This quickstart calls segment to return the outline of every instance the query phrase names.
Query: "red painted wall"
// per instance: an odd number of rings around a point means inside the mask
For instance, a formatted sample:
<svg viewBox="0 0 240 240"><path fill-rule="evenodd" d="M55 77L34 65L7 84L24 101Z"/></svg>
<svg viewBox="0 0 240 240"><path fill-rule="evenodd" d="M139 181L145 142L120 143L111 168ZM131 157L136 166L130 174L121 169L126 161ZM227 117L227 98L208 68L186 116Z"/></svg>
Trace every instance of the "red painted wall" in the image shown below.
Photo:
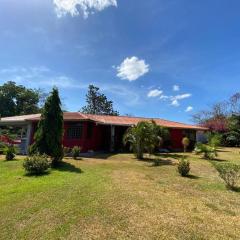
<svg viewBox="0 0 240 240"><path fill-rule="evenodd" d="M183 136L184 138L183 131L182 129L171 129L170 132L171 143L171 147L174 149L182 149L183 147L182 142Z"/></svg>
<svg viewBox="0 0 240 240"><path fill-rule="evenodd" d="M82 152L86 152L91 150L95 151L99 151L103 150L108 151L110 147L110 126L100 125L95 124L97 123L85 121L81 123L83 123L83 134L81 139L67 139L66 134L64 134L63 140L63 144L65 147L69 147L71 148L75 146L79 146L82 148ZM171 146L169 146L173 149L183 149L182 142L182 140L184 136L184 130L180 129L170 129L170 136ZM123 133L124 133L127 128L128 127L116 127L115 145L116 149L121 148L122 138ZM87 134L88 124L93 124L92 137L88 138ZM36 130L37 126L37 123L33 123L33 127L31 137L31 143L33 143L34 134ZM64 125L64 133L66 133L68 128L71 126L72 122L65 122Z"/></svg>

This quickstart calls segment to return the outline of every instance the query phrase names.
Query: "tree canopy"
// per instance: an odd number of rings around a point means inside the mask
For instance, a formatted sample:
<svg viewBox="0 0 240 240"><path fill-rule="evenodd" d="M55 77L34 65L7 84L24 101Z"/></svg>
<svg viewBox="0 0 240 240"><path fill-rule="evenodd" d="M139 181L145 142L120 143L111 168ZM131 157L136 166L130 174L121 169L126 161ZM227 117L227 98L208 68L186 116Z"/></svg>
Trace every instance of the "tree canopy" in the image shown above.
<svg viewBox="0 0 240 240"><path fill-rule="evenodd" d="M226 101L217 103L207 110L201 111L193 115L193 120L197 123L205 127L209 128L212 133L216 133L221 134L222 144L226 146L239 146L240 144L240 106L240 91L232 96Z"/></svg>
<svg viewBox="0 0 240 240"><path fill-rule="evenodd" d="M21 85L16 85L16 83L11 81L10 81L0 86L0 116L3 117L28 114L36 113L40 112L39 105L38 105L41 98L41 92L40 90L30 89L25 87Z"/></svg>
<svg viewBox="0 0 240 240"><path fill-rule="evenodd" d="M93 85L89 85L88 92L86 95L86 101L87 105L82 108L81 111L81 112L89 114L108 115L112 115L114 116L119 115L118 111L115 111L113 108L113 102L107 99L107 98L104 94L100 93L99 88Z"/></svg>

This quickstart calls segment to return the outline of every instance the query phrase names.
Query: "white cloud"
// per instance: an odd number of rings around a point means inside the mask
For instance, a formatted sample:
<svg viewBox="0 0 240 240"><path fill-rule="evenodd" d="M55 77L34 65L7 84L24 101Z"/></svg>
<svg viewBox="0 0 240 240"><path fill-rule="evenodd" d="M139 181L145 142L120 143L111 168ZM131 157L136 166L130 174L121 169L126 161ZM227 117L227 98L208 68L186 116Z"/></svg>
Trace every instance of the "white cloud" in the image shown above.
<svg viewBox="0 0 240 240"><path fill-rule="evenodd" d="M188 98L192 96L192 94L188 93L184 94L178 95L171 97L175 100L180 100Z"/></svg>
<svg viewBox="0 0 240 240"><path fill-rule="evenodd" d="M173 87L173 91L179 91L180 89L181 88L177 85L174 85Z"/></svg>
<svg viewBox="0 0 240 240"><path fill-rule="evenodd" d="M122 62L120 66L117 67L118 74L116 75L120 78L125 80L134 81L138 79L140 77L144 75L149 72L149 65L145 63L145 60L141 60L134 56L130 58L127 58Z"/></svg>
<svg viewBox="0 0 240 240"><path fill-rule="evenodd" d="M193 108L192 106L188 106L185 111L186 112L190 112L194 109Z"/></svg>
<svg viewBox="0 0 240 240"><path fill-rule="evenodd" d="M163 94L163 91L161 90L156 89L149 91L147 96L150 97L157 97Z"/></svg>
<svg viewBox="0 0 240 240"><path fill-rule="evenodd" d="M179 101L190 97L193 95L189 93L185 93L187 94L184 94L173 96L170 97L171 101L171 105L176 106L176 107L180 106L180 105Z"/></svg>
<svg viewBox="0 0 240 240"><path fill-rule="evenodd" d="M94 13L98 11L101 11L108 7L112 6L117 7L117 0L53 0L53 2L55 6L55 10L57 14L58 17L61 17L67 15L65 14L69 14L72 16L76 16L82 14L84 18L87 18L89 15Z"/></svg>
<svg viewBox="0 0 240 240"><path fill-rule="evenodd" d="M178 100L172 100L171 105L176 107L180 106L180 104Z"/></svg>

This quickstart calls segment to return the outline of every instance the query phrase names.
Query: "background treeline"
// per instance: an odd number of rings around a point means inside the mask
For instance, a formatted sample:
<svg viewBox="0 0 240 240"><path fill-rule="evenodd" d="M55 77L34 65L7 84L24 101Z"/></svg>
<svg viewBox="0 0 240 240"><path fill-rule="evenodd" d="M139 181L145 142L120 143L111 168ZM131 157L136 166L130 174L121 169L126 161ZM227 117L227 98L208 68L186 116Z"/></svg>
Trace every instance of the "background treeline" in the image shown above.
<svg viewBox="0 0 240 240"><path fill-rule="evenodd" d="M221 143L221 145L226 146L233 147L240 146L240 92L238 92L227 100L222 102L217 103L207 110L203 110L193 115L193 120L194 122L210 129L209 140L211 141L212 138L218 139Z"/></svg>

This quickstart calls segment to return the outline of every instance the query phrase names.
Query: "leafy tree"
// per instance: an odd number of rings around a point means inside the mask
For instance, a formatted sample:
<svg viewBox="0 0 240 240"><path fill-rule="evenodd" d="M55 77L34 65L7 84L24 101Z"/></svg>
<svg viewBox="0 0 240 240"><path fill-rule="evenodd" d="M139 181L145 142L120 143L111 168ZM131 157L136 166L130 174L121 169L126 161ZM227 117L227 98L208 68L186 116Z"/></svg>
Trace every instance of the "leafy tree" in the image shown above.
<svg viewBox="0 0 240 240"><path fill-rule="evenodd" d="M31 147L31 152L43 154L46 154L52 158L53 165L56 165L62 160L63 156L62 140L63 134L63 113L61 109L61 102L59 96L58 90L54 87L50 95L47 99L42 112L41 119L38 125L38 128L34 136L35 142Z"/></svg>
<svg viewBox="0 0 240 240"><path fill-rule="evenodd" d="M18 115L31 114L40 112L38 104L42 94L40 90L29 89L21 85L16 85L16 83L10 81L0 86L0 116L2 117Z"/></svg>
<svg viewBox="0 0 240 240"><path fill-rule="evenodd" d="M240 115L232 115L228 120L228 126L229 130L228 132L224 134L225 142L226 140L226 145L234 147L236 146L240 146Z"/></svg>
<svg viewBox="0 0 240 240"><path fill-rule="evenodd" d="M86 99L87 105L82 108L81 110L83 113L92 114L107 115L111 115L115 116L119 115L119 113L113 109L113 102L108 100L106 96L103 94L99 92L99 88L93 85L89 85L88 94L87 92Z"/></svg>
<svg viewBox="0 0 240 240"><path fill-rule="evenodd" d="M123 143L126 145L128 142L130 145L130 147L133 151L138 159L143 159L143 155L145 151L149 153L152 153L155 149L156 147L160 145L161 139L167 134L167 130L159 126L153 121L151 122L144 121L140 122L135 126L128 129L123 138Z"/></svg>

